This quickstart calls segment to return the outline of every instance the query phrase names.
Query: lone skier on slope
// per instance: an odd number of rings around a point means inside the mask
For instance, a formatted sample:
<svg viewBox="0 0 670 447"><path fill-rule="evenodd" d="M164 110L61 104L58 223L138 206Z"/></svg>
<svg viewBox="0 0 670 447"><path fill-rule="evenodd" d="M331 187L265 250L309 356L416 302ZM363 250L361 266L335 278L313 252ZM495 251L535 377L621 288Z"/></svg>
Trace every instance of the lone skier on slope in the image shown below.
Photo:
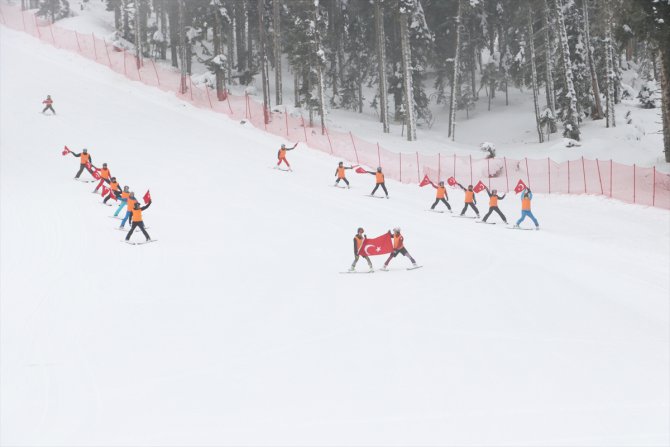
<svg viewBox="0 0 670 447"><path fill-rule="evenodd" d="M145 237L147 242L151 240L150 235L146 232L145 227L143 222L142 211L146 210L150 206L152 202L150 201L144 206L142 206L136 201L132 210L132 223L131 228L124 240L129 241L135 229L135 228L139 227Z"/></svg>
<svg viewBox="0 0 670 447"><path fill-rule="evenodd" d="M80 154L74 152L70 152L74 156L80 158L80 167L78 171L75 176L75 179L79 179L80 176L84 169L89 170L87 171L93 175L93 171L89 168L92 162L92 158L85 147Z"/></svg>
<svg viewBox="0 0 670 447"><path fill-rule="evenodd" d="M296 143L293 147L289 148L287 148L285 144L281 144L281 146L278 152L278 160L277 164L275 168L278 170L280 165L283 161L287 166L289 171L292 171L291 167L287 159L286 158L286 152L295 149L298 143Z"/></svg>
<svg viewBox="0 0 670 447"><path fill-rule="evenodd" d="M485 187L487 193L489 197L489 209L487 213L482 220L485 223L492 213L494 211L500 216L505 224L507 224L506 218L499 208L498 205L498 200L502 200L506 195L498 196L496 188L489 192L488 187Z"/></svg>
<svg viewBox="0 0 670 447"><path fill-rule="evenodd" d="M440 201L444 203L447 207L450 213L451 212L451 208L448 202L448 195L443 181L440 181L437 187L433 182L429 183L436 189L436 197L435 202L432 204L431 209L433 211Z"/></svg>
<svg viewBox="0 0 670 447"><path fill-rule="evenodd" d="M347 188L351 188L349 182L346 177L345 172L345 170L351 169L354 167L352 166L348 167L344 167L343 162L339 162L336 170L335 175L337 178L335 182L334 186L337 186L341 180L345 182Z"/></svg>
<svg viewBox="0 0 670 447"><path fill-rule="evenodd" d="M401 234L401 228L394 228L392 237L393 245L393 251L388 258L384 264L381 270L388 271L388 265L393 258L400 254L409 258L414 268L418 267L416 262L408 252L404 246L404 238Z"/></svg>
<svg viewBox="0 0 670 447"><path fill-rule="evenodd" d="M349 270L351 272L355 271L355 267L358 261L361 256L367 261L369 268L370 273L374 271L370 258L365 254L359 255L360 249L363 243L366 238L363 228L359 227L356 234L353 239L354 247L354 260Z"/></svg>
<svg viewBox="0 0 670 447"><path fill-rule="evenodd" d="M374 196L377 189L381 186L385 194L387 199L389 198L388 192L385 186L385 180L383 172L381 167L377 167L376 171L364 171L369 174L375 175L376 184L370 195L370 196Z"/></svg>
<svg viewBox="0 0 670 447"><path fill-rule="evenodd" d="M53 102L53 101L50 95L47 95L47 98L41 103L46 105L42 111L43 115L47 110L50 110L55 116L56 114L56 113L52 106Z"/></svg>
<svg viewBox="0 0 670 447"><path fill-rule="evenodd" d="M523 192L521 197L522 207L522 212L521 216L516 223L513 228L519 228L520 223L528 217L533 221L536 227L536 230L539 230L539 224L537 220L531 211L531 201L533 196L532 191L527 187Z"/></svg>
<svg viewBox="0 0 670 447"><path fill-rule="evenodd" d="M464 216L466 211L467 211L468 207L472 207L476 214L476 217L479 218L480 217L479 212L476 206L476 200L475 193L473 190L473 185L468 185L467 189L459 183L456 184L465 192L465 196L464 200L465 202L464 207L461 212L459 216Z"/></svg>

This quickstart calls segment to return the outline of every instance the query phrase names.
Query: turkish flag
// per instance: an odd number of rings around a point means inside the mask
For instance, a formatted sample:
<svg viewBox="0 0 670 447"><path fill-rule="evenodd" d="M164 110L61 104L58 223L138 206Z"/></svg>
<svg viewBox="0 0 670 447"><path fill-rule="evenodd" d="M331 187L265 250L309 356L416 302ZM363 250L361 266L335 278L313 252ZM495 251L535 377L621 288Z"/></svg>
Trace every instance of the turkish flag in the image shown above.
<svg viewBox="0 0 670 447"><path fill-rule="evenodd" d="M526 189L528 188L522 180L519 180L515 188L514 189L515 193L517 194L521 192Z"/></svg>
<svg viewBox="0 0 670 447"><path fill-rule="evenodd" d="M355 172L358 173L362 174L367 173L367 171L361 167L359 167L355 169Z"/></svg>
<svg viewBox="0 0 670 447"><path fill-rule="evenodd" d="M364 256L370 256L387 254L393 252L393 246L391 233L388 232L383 235L376 238L370 239L366 238L363 242L359 251L359 255Z"/></svg>
<svg viewBox="0 0 670 447"><path fill-rule="evenodd" d="M95 168L94 169L92 172L92 176L97 180L100 180L101 178L101 176L99 172L99 169Z"/></svg>
<svg viewBox="0 0 670 447"><path fill-rule="evenodd" d="M419 186L422 187L433 183L431 181L428 176L429 175L425 175L423 179L420 183Z"/></svg>
<svg viewBox="0 0 670 447"><path fill-rule="evenodd" d="M146 204L152 201L151 200L150 192L148 189L147 191L143 197L144 203Z"/></svg>
<svg viewBox="0 0 670 447"><path fill-rule="evenodd" d="M487 187L482 183L481 179L475 186L472 190L476 193L478 193L485 189Z"/></svg>
<svg viewBox="0 0 670 447"><path fill-rule="evenodd" d="M103 197L108 195L108 194L111 190L105 186L103 184L102 189L102 195Z"/></svg>
<svg viewBox="0 0 670 447"><path fill-rule="evenodd" d="M64 150L62 151L62 155L64 156L71 152L67 146L64 146Z"/></svg>
<svg viewBox="0 0 670 447"><path fill-rule="evenodd" d="M455 186L457 183L456 179L453 177L449 177L447 181L448 185L451 186Z"/></svg>

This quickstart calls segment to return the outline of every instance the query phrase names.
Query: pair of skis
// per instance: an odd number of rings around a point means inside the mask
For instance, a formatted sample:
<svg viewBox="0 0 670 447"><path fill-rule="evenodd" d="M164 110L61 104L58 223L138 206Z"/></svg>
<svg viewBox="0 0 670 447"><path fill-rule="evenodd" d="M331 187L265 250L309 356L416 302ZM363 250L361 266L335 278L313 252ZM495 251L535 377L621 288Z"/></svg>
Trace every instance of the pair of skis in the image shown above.
<svg viewBox="0 0 670 447"><path fill-rule="evenodd" d="M357 273L360 274L373 273L376 271L372 270L368 270L370 271L343 271L339 273L344 274ZM406 268L406 270L413 270L418 269L423 267L423 265L416 265L418 266L414 266ZM386 269L379 269L379 271L388 272L392 270Z"/></svg>

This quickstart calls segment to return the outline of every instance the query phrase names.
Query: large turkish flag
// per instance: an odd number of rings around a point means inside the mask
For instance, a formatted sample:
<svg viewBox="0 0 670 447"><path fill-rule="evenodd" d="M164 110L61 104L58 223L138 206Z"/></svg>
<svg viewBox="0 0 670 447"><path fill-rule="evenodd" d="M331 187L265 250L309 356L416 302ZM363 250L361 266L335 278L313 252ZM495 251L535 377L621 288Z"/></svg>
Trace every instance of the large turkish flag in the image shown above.
<svg viewBox="0 0 670 447"><path fill-rule="evenodd" d="M364 256L370 256L387 254L393 252L393 246L391 233L388 232L383 235L376 238L364 240L359 251L359 255Z"/></svg>

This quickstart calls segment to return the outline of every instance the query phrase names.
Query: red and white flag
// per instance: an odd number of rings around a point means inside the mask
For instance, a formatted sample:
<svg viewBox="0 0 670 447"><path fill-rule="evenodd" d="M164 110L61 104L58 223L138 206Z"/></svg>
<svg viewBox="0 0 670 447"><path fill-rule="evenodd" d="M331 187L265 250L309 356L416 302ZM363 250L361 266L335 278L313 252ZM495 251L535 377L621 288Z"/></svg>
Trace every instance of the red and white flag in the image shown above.
<svg viewBox="0 0 670 447"><path fill-rule="evenodd" d="M144 203L146 204L150 202L151 202L151 197L150 192L148 189L147 191L143 197Z"/></svg>
<svg viewBox="0 0 670 447"><path fill-rule="evenodd" d="M455 186L457 183L456 179L453 177L449 177L447 180L448 185L451 186Z"/></svg>
<svg viewBox="0 0 670 447"><path fill-rule="evenodd" d="M71 152L67 146L64 146L64 150L62 151L62 155L64 156Z"/></svg>
<svg viewBox="0 0 670 447"><path fill-rule="evenodd" d="M103 197L108 195L111 190L104 185L102 187L102 195Z"/></svg>
<svg viewBox="0 0 670 447"><path fill-rule="evenodd" d="M514 189L515 193L517 194L521 192L526 189L528 188L522 180L519 180L515 188Z"/></svg>
<svg viewBox="0 0 670 447"><path fill-rule="evenodd" d="M432 182L429 178L428 175L425 175L422 181L420 182L419 186L422 187L427 185L432 184Z"/></svg>
<svg viewBox="0 0 670 447"><path fill-rule="evenodd" d="M393 252L393 245L391 233L388 232L383 235L376 238L370 239L366 238L363 242L359 251L359 255L364 256L371 256L387 254Z"/></svg>
<svg viewBox="0 0 670 447"><path fill-rule="evenodd" d="M478 193L484 190L486 187L481 180L474 186L473 191L476 193Z"/></svg>
<svg viewBox="0 0 670 447"><path fill-rule="evenodd" d="M92 172L92 176L97 180L100 180L101 178L101 174L100 176L99 170L98 168L94 168Z"/></svg>
<svg viewBox="0 0 670 447"><path fill-rule="evenodd" d="M367 171L361 167L359 167L355 169L355 172L358 173L363 174L367 173Z"/></svg>

